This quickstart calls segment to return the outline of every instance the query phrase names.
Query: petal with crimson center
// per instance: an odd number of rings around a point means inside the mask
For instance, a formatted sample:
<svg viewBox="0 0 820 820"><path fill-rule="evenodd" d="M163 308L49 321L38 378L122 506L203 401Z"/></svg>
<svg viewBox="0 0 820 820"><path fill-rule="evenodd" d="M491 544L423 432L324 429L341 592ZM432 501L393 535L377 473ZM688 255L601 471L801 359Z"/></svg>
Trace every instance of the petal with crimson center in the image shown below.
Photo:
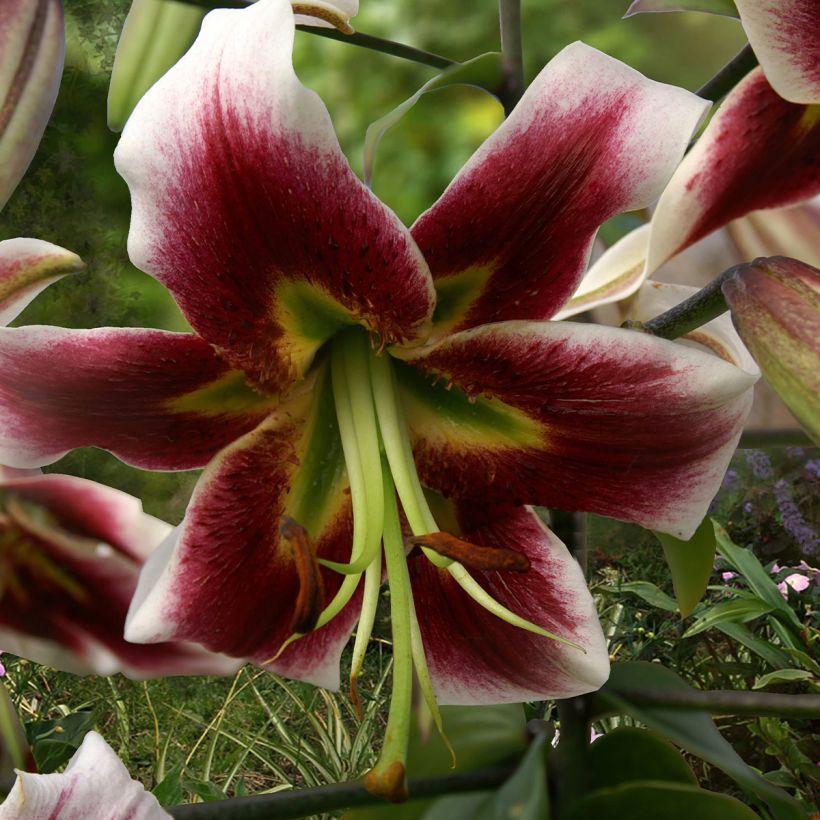
<svg viewBox="0 0 820 820"><path fill-rule="evenodd" d="M396 368L421 483L449 496L481 498L502 502L531 503L568 510L595 512L686 538L695 530L719 486L749 408L755 377L709 354L639 332L570 322L518 322L512 321L463 331L425 349L393 352L412 364Z"/></svg>
<svg viewBox="0 0 820 820"><path fill-rule="evenodd" d="M205 18L201 34L188 53L143 98L128 121L114 159L131 190L133 209L128 251L135 264L167 285L195 330L254 381L278 390L303 374L320 346L340 329L359 322L387 342L413 339L423 330L433 309L434 293L427 267L405 226L357 180L340 150L327 111L318 97L299 83L292 66L293 16L287 0L262 0L245 10L216 10Z"/></svg>
<svg viewBox="0 0 820 820"><path fill-rule="evenodd" d="M755 210L785 206L811 197L820 191L820 107L788 103L771 88L761 69L754 69L729 95L697 143L681 164L661 197L653 218L646 273L651 274L675 254L734 219Z"/></svg>
<svg viewBox="0 0 820 820"><path fill-rule="evenodd" d="M104 540L115 517L133 529L120 540L141 535L140 551L147 554L171 528L141 512L137 498L126 504L120 492L86 481L55 475L41 477L42 484L30 486L40 492L38 502L57 498L59 506L73 499L79 510L101 500L115 516L98 515L84 523L82 534L77 532L64 517L26 497L24 480L12 492L6 504L8 515L0 517L0 577L3 583L0 598L0 644L9 652L68 671L108 675L121 672L134 679L179 674L229 674L238 666L235 660L209 653L199 647L176 643L140 647L123 640L126 613L136 587L142 560Z"/></svg>
<svg viewBox="0 0 820 820"><path fill-rule="evenodd" d="M444 568L440 569L421 557L408 561L414 600L434 691L440 704L485 704L569 697L599 689L610 673L607 648L595 608L580 567L557 537L546 528L530 508L478 503L459 503L456 515L468 541L485 547L511 549L528 557L531 567L525 572L473 572L474 576L495 599L522 617L582 646L586 652L506 624L471 600Z"/></svg>
<svg viewBox="0 0 820 820"><path fill-rule="evenodd" d="M0 820L41 820L45 818L87 818L91 817L128 818L135 820L170 820L171 816L164 811L155 797L137 781L132 780L122 761L98 733L91 731L86 735L63 773L36 774L18 771L17 779L7 798L0 807Z"/></svg>
<svg viewBox="0 0 820 820"><path fill-rule="evenodd" d="M676 167L708 104L685 90L651 81L627 66L583 44L575 42L554 58L532 83L511 115L472 157L433 207L420 217L411 230L433 273L439 298L435 318L438 333L503 319L547 319L570 297L585 269L594 235L600 224L615 214L648 205L658 196Z"/></svg>
<svg viewBox="0 0 820 820"><path fill-rule="evenodd" d="M0 241L0 326L5 326L15 319L30 302L44 289L65 275L83 269L84 265L79 256L58 246L38 239L16 238Z"/></svg>
<svg viewBox="0 0 820 820"><path fill-rule="evenodd" d="M199 481L182 524L146 563L127 621L126 638L141 642L174 639L197 641L212 650L264 663L273 657L293 631L293 619L306 578L297 565L305 556L295 553L292 521L305 528L318 557L340 562L350 560L352 529L349 488L327 372L321 374L314 398L300 396L273 413L265 422L216 456ZM339 657L359 612L360 592L334 620L290 645L268 668L275 672L333 689L339 686ZM317 601L319 608L336 594L343 576L322 567L324 601Z"/></svg>
<svg viewBox="0 0 820 820"><path fill-rule="evenodd" d="M240 373L231 369L196 335L155 330L119 329L71 330L42 326L0 329L0 411L4 420L0 433L0 463L26 468L52 463L74 447L96 446L110 451L126 462L146 469L163 470L189 469L203 466L220 449L261 422L278 400L251 390Z"/></svg>
<svg viewBox="0 0 820 820"><path fill-rule="evenodd" d="M770 84L783 98L796 103L820 103L820 4L815 0L735 0L744 29Z"/></svg>

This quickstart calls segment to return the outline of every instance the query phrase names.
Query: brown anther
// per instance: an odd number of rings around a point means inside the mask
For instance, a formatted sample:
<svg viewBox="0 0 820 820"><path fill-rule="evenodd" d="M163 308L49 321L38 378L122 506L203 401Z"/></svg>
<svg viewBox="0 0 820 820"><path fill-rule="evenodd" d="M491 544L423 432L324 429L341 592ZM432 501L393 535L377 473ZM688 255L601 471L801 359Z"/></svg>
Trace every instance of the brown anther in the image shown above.
<svg viewBox="0 0 820 820"><path fill-rule="evenodd" d="M286 516L280 521L280 535L290 543L299 582L299 588L291 623L292 632L303 634L313 630L324 607L324 586L320 567L314 546L306 530L292 518Z"/></svg>
<svg viewBox="0 0 820 820"><path fill-rule="evenodd" d="M510 549L480 546L460 539L445 532L436 532L408 539L411 544L426 547L445 557L456 561L471 569L486 571L502 571L525 572L530 568L530 561L526 555Z"/></svg>
<svg viewBox="0 0 820 820"><path fill-rule="evenodd" d="M320 19L328 23L342 33L349 35L354 33L354 29L344 17L339 12L332 8L314 3L308 2L292 2L291 5L294 14L302 14Z"/></svg>

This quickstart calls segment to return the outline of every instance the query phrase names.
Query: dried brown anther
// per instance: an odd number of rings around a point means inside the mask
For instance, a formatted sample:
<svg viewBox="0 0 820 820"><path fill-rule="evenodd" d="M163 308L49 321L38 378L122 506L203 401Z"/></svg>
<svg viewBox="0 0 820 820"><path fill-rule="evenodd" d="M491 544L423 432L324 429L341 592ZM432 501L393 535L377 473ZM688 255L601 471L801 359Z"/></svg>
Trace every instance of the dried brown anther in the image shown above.
<svg viewBox="0 0 820 820"><path fill-rule="evenodd" d="M324 607L324 584L314 545L304 527L290 517L283 517L280 524L280 535L290 543L299 582L299 589L291 622L292 632L303 634L313 630Z"/></svg>
<svg viewBox="0 0 820 820"><path fill-rule="evenodd" d="M426 547L445 557L452 559L471 569L486 571L502 571L525 572L530 568L530 562L526 555L509 549L480 546L460 539L445 532L436 532L408 539L411 544Z"/></svg>

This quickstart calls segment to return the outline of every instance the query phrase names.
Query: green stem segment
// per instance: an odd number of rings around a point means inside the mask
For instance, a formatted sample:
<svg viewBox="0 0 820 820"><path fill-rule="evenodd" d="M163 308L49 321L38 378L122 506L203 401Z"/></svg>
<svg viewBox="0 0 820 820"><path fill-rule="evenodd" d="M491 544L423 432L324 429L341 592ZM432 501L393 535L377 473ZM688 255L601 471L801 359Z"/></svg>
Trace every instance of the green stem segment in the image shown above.
<svg viewBox="0 0 820 820"><path fill-rule="evenodd" d="M510 114L524 92L523 55L521 29L521 5L520 0L499 0L499 11L502 60L502 84L500 92L500 96L506 115Z"/></svg>
<svg viewBox="0 0 820 820"><path fill-rule="evenodd" d="M739 53L705 84L695 92L701 98L716 102L726 95L753 69L758 65L758 61L750 45L747 44Z"/></svg>

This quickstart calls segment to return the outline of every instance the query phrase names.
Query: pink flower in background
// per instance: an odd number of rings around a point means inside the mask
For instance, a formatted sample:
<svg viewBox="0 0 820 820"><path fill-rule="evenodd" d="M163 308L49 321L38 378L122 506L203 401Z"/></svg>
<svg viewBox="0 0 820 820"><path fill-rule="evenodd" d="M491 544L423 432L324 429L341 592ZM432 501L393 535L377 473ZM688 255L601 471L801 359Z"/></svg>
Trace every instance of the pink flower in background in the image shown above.
<svg viewBox="0 0 820 820"><path fill-rule="evenodd" d="M784 598L788 598L788 589L789 587L798 593L805 591L811 584L810 579L806 576L799 573L793 573L780 582L777 586Z"/></svg>

